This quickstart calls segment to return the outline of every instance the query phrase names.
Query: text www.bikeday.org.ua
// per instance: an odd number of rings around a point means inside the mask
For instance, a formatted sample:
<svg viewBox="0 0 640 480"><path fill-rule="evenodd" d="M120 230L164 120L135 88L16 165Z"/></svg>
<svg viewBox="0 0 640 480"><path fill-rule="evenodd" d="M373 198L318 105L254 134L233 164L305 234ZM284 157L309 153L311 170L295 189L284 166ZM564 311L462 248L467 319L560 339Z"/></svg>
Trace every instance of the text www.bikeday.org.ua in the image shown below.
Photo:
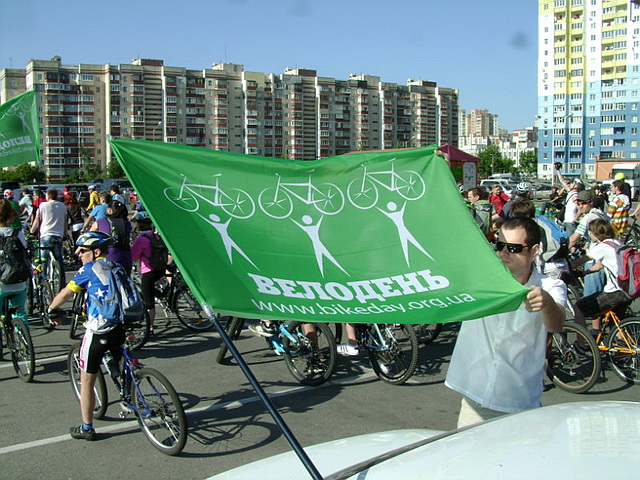
<svg viewBox="0 0 640 480"><path fill-rule="evenodd" d="M289 314L300 314L313 316L320 315L326 316L339 315L372 315L386 313L406 312L410 310L418 310L432 308L446 308L452 305L475 302L475 298L468 294L461 294L459 295L447 296L443 299L431 299L419 301L412 301L405 303L388 303L382 304L370 303L367 305L355 306L346 306L339 303L334 303L329 305L317 303L314 305L295 305L283 303L267 302L252 300L252 302L261 312Z"/></svg>

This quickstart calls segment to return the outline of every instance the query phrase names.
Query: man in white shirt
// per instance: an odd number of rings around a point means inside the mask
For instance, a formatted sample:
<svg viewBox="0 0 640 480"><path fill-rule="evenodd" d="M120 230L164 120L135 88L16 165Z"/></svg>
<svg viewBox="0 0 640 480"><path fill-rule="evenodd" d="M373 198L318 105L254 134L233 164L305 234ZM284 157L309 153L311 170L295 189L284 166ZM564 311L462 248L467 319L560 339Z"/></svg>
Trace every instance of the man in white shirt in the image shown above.
<svg viewBox="0 0 640 480"><path fill-rule="evenodd" d="M39 234L40 240L40 245L44 247L53 247L53 254L59 264L61 277L60 288L65 285L65 274L63 256L63 239L68 233L67 209L62 202L57 201L58 193L57 189L49 189L47 192L47 201L41 204L37 210L36 215L31 230L31 234Z"/></svg>
<svg viewBox="0 0 640 480"><path fill-rule="evenodd" d="M458 427L469 425L502 415L540 406L543 387L543 376L548 332L561 332L565 316L566 286L562 281L549 278L539 273L532 267L538 253L541 233L537 224L531 218L515 217L506 221L501 227L496 244L496 250L501 260L519 282L530 290L517 311L505 313L463 322L450 363L445 383L449 387L463 395Z"/></svg>

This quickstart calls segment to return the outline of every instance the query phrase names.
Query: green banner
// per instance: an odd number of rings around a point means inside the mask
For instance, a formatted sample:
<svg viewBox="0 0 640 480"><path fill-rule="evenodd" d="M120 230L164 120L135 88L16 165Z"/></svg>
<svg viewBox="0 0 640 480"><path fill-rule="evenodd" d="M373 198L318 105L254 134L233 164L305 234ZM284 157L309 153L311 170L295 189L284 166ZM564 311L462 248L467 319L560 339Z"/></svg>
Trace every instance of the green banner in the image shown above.
<svg viewBox="0 0 640 480"><path fill-rule="evenodd" d="M445 161L434 153L435 147L387 152L365 152L327 158L311 162L267 158L138 140L114 140L109 143L198 299L220 313L253 318L372 323L434 323L458 321L516 309L527 292L511 275L480 232L463 201Z"/></svg>
<svg viewBox="0 0 640 480"><path fill-rule="evenodd" d="M30 162L40 163L40 136L36 100L36 90L31 90L8 101L0 106L0 168Z"/></svg>

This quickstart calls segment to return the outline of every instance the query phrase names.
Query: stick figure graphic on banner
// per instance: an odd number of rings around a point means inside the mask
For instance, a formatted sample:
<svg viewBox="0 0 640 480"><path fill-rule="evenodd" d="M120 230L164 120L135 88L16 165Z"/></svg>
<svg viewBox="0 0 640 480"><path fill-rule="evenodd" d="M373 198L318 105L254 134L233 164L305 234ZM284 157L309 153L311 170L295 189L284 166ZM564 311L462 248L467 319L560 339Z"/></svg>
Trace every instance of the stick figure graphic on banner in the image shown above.
<svg viewBox="0 0 640 480"><path fill-rule="evenodd" d="M396 203L391 201L387 203L386 208L387 206L388 212L378 207L375 208L392 220L398 231L399 236L402 248L407 265L410 266L408 248L409 242L413 245L422 253L432 260L434 260L432 256L423 248L407 228L404 222L404 215L407 202L405 201L400 210L397 210L397 206Z"/></svg>
<svg viewBox="0 0 640 480"><path fill-rule="evenodd" d="M231 218L229 218L226 222L222 223L221 219L218 215L210 214L208 219L201 215L197 214L215 228L218 233L219 233L225 247L225 250L229 258L230 263L233 264L233 250L235 250L255 268L260 270L231 237L228 231Z"/></svg>
<svg viewBox="0 0 640 480"><path fill-rule="evenodd" d="M302 224L295 221L292 218L291 221L301 228L309 237L312 243L319 269L322 276L324 277L323 258L324 256L344 273L348 276L348 274L331 254L327 248L320 239L319 232L321 223L324 217L322 215L315 225L313 225L313 218L309 215L305 215L301 218Z"/></svg>

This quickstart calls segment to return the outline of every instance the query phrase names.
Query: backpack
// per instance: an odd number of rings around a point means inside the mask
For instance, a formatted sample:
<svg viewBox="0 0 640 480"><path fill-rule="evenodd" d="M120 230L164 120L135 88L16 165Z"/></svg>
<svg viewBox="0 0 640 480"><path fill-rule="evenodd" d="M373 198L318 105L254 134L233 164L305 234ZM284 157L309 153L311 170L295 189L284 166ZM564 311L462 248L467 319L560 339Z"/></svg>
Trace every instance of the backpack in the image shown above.
<svg viewBox="0 0 640 480"><path fill-rule="evenodd" d="M15 284L23 282L29 279L31 274L31 264L27 255L26 249L22 242L18 237L19 231L14 229L10 236L4 236L0 237L0 283L7 284Z"/></svg>
<svg viewBox="0 0 640 480"><path fill-rule="evenodd" d="M126 250L130 250L130 237L129 232L127 232L126 224L124 220L120 218L113 219L109 217L107 217L108 222L110 227L110 236L114 239L114 243L113 248L117 248Z"/></svg>
<svg viewBox="0 0 640 480"><path fill-rule="evenodd" d="M159 234L152 233L149 235L144 235L149 239L151 247L151 253L148 259L151 268L155 271L165 271L168 263L168 249Z"/></svg>
<svg viewBox="0 0 640 480"><path fill-rule="evenodd" d="M542 252L541 256L543 261L547 262L567 257L569 253L569 237L565 231L555 222L543 215L534 218L541 230L541 246Z"/></svg>
<svg viewBox="0 0 640 480"><path fill-rule="evenodd" d="M640 297L640 253L635 248L622 244L611 243L603 241L608 245L615 249L617 258L618 268L618 272L617 281L620 288L630 299L634 299Z"/></svg>
<svg viewBox="0 0 640 480"><path fill-rule="evenodd" d="M470 207L475 220L482 232L485 236L489 234L491 229L491 223L493 207L493 204L487 201L480 200Z"/></svg>
<svg viewBox="0 0 640 480"><path fill-rule="evenodd" d="M101 298L93 295L91 297L93 301L99 308L101 313L105 320L111 323L128 323L140 321L144 316L145 312L145 308L138 290L122 266L113 262L100 259L98 262L102 265L107 267L109 272L109 282L107 290Z"/></svg>

